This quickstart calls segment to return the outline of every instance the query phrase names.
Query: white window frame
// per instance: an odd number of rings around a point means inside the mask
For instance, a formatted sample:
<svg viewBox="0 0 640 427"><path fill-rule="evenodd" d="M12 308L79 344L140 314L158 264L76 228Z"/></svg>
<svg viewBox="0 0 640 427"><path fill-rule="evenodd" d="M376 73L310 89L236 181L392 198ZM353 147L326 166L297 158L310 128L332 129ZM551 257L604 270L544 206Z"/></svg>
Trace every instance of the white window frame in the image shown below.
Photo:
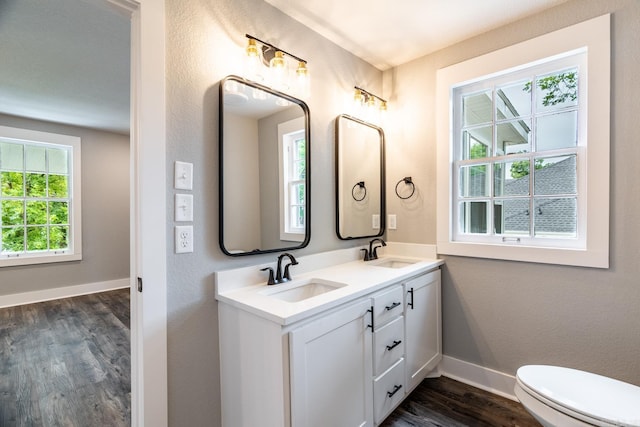
<svg viewBox="0 0 640 427"><path fill-rule="evenodd" d="M70 179L68 184L69 190L69 225L70 229L69 248L65 250L48 251L13 254L0 254L0 267L73 261L82 260L81 199L81 139L78 137L4 126L0 126L0 139L9 142L57 146L63 146L70 151L69 173Z"/></svg>
<svg viewBox="0 0 640 427"><path fill-rule="evenodd" d="M609 267L609 117L610 95L610 14L599 17L439 70L437 75L437 249L440 254L604 268ZM455 209L454 200L455 142L454 136L453 97L455 88L563 58L580 51L586 51L586 69L579 71L579 77L586 88L586 92L580 92L579 97L587 101L578 114L586 114L585 128L577 130L583 139L579 144L578 175L586 170L586 180L578 181L578 191L584 205L578 207L579 222L582 228L578 231L580 238L563 247L558 247L558 239L546 246L534 246L508 238L506 242L487 241L481 238L461 240L454 234Z"/></svg>
<svg viewBox="0 0 640 427"><path fill-rule="evenodd" d="M292 173L292 155L291 144L302 136L302 138L306 138L304 116L278 124L278 147L279 171L280 240L287 241L304 242L306 231L305 227L292 227L291 224L290 214L293 203L290 197L291 191L291 186L301 181L297 180L291 180L290 177ZM305 215L306 213L306 204L305 206Z"/></svg>

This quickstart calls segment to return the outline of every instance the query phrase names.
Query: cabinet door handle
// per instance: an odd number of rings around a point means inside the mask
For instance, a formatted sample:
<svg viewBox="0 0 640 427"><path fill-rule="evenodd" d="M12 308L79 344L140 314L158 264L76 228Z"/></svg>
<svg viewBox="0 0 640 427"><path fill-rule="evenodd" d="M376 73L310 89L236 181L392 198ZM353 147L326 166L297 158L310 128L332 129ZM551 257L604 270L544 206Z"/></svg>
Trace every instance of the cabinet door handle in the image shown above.
<svg viewBox="0 0 640 427"><path fill-rule="evenodd" d="M398 392L402 387L402 385L395 385L393 391L390 392L390 391L387 392L387 396L390 398Z"/></svg>
<svg viewBox="0 0 640 427"><path fill-rule="evenodd" d="M387 345L386 347L387 351L391 351L392 349L396 347L403 342L400 340L394 340L393 344L391 345Z"/></svg>
<svg viewBox="0 0 640 427"><path fill-rule="evenodd" d="M408 293L410 296L410 301L407 305L412 309L414 309L414 297L413 299L414 294L414 290L412 287L408 292Z"/></svg>
<svg viewBox="0 0 640 427"><path fill-rule="evenodd" d="M390 305L385 307L386 310L389 311L395 308L396 307L400 306L402 304L399 302L395 302Z"/></svg>
<svg viewBox="0 0 640 427"><path fill-rule="evenodd" d="M371 314L371 324L366 326L369 327L372 329L373 332L374 328L374 307L372 306L366 311Z"/></svg>

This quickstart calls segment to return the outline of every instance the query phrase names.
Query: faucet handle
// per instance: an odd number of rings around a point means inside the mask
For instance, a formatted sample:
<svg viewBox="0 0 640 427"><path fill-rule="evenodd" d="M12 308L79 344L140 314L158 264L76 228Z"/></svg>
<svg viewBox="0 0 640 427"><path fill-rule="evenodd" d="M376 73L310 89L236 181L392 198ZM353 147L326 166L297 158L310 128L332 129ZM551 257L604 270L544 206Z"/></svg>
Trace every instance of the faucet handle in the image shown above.
<svg viewBox="0 0 640 427"><path fill-rule="evenodd" d="M365 248L364 248L359 251L364 251L364 256L363 261L369 261L370 259L368 250Z"/></svg>
<svg viewBox="0 0 640 427"><path fill-rule="evenodd" d="M267 267L260 270L261 271L269 271L269 276L268 280L267 285L275 285L274 274L273 268L269 267Z"/></svg>

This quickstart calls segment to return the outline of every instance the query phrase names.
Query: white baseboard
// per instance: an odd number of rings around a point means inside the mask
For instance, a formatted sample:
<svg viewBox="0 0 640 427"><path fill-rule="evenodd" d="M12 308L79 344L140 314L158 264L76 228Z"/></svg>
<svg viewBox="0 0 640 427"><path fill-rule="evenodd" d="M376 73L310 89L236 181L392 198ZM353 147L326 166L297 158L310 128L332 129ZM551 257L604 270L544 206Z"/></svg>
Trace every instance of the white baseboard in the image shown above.
<svg viewBox="0 0 640 427"><path fill-rule="evenodd" d="M0 308L15 306L77 296L119 289L130 287L129 278L114 280L78 285L22 293L0 296Z"/></svg>
<svg viewBox="0 0 640 427"><path fill-rule="evenodd" d="M444 356L439 366L439 370L442 375L464 383L507 398L516 401L518 401L514 394L514 389L516 381L515 376L507 374L494 370L447 356Z"/></svg>

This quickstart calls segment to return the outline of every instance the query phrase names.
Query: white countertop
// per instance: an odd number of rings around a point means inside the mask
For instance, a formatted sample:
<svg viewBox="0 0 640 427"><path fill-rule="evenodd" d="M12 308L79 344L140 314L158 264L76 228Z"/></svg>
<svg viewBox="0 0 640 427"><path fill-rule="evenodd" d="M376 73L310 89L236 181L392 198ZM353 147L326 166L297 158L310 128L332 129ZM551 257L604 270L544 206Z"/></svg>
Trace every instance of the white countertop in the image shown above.
<svg viewBox="0 0 640 427"><path fill-rule="evenodd" d="M395 250L392 255L390 250L381 251L382 255L377 260L365 262L358 259L359 247L347 250L337 251L298 258L299 265L291 267L292 281L269 286L266 285L266 275L259 271L264 265L253 266L235 270L216 272L216 299L282 325L288 325L381 289L387 286L434 269L443 264L442 260L431 258L416 255L431 255L427 252L419 251ZM313 297L296 302L284 301L266 294L288 290L310 281L337 282L343 286ZM377 266L387 260L399 260L411 263L399 268L392 268ZM338 260L346 258L346 262L331 264L331 260ZM306 268L302 268L305 263L310 265Z"/></svg>

